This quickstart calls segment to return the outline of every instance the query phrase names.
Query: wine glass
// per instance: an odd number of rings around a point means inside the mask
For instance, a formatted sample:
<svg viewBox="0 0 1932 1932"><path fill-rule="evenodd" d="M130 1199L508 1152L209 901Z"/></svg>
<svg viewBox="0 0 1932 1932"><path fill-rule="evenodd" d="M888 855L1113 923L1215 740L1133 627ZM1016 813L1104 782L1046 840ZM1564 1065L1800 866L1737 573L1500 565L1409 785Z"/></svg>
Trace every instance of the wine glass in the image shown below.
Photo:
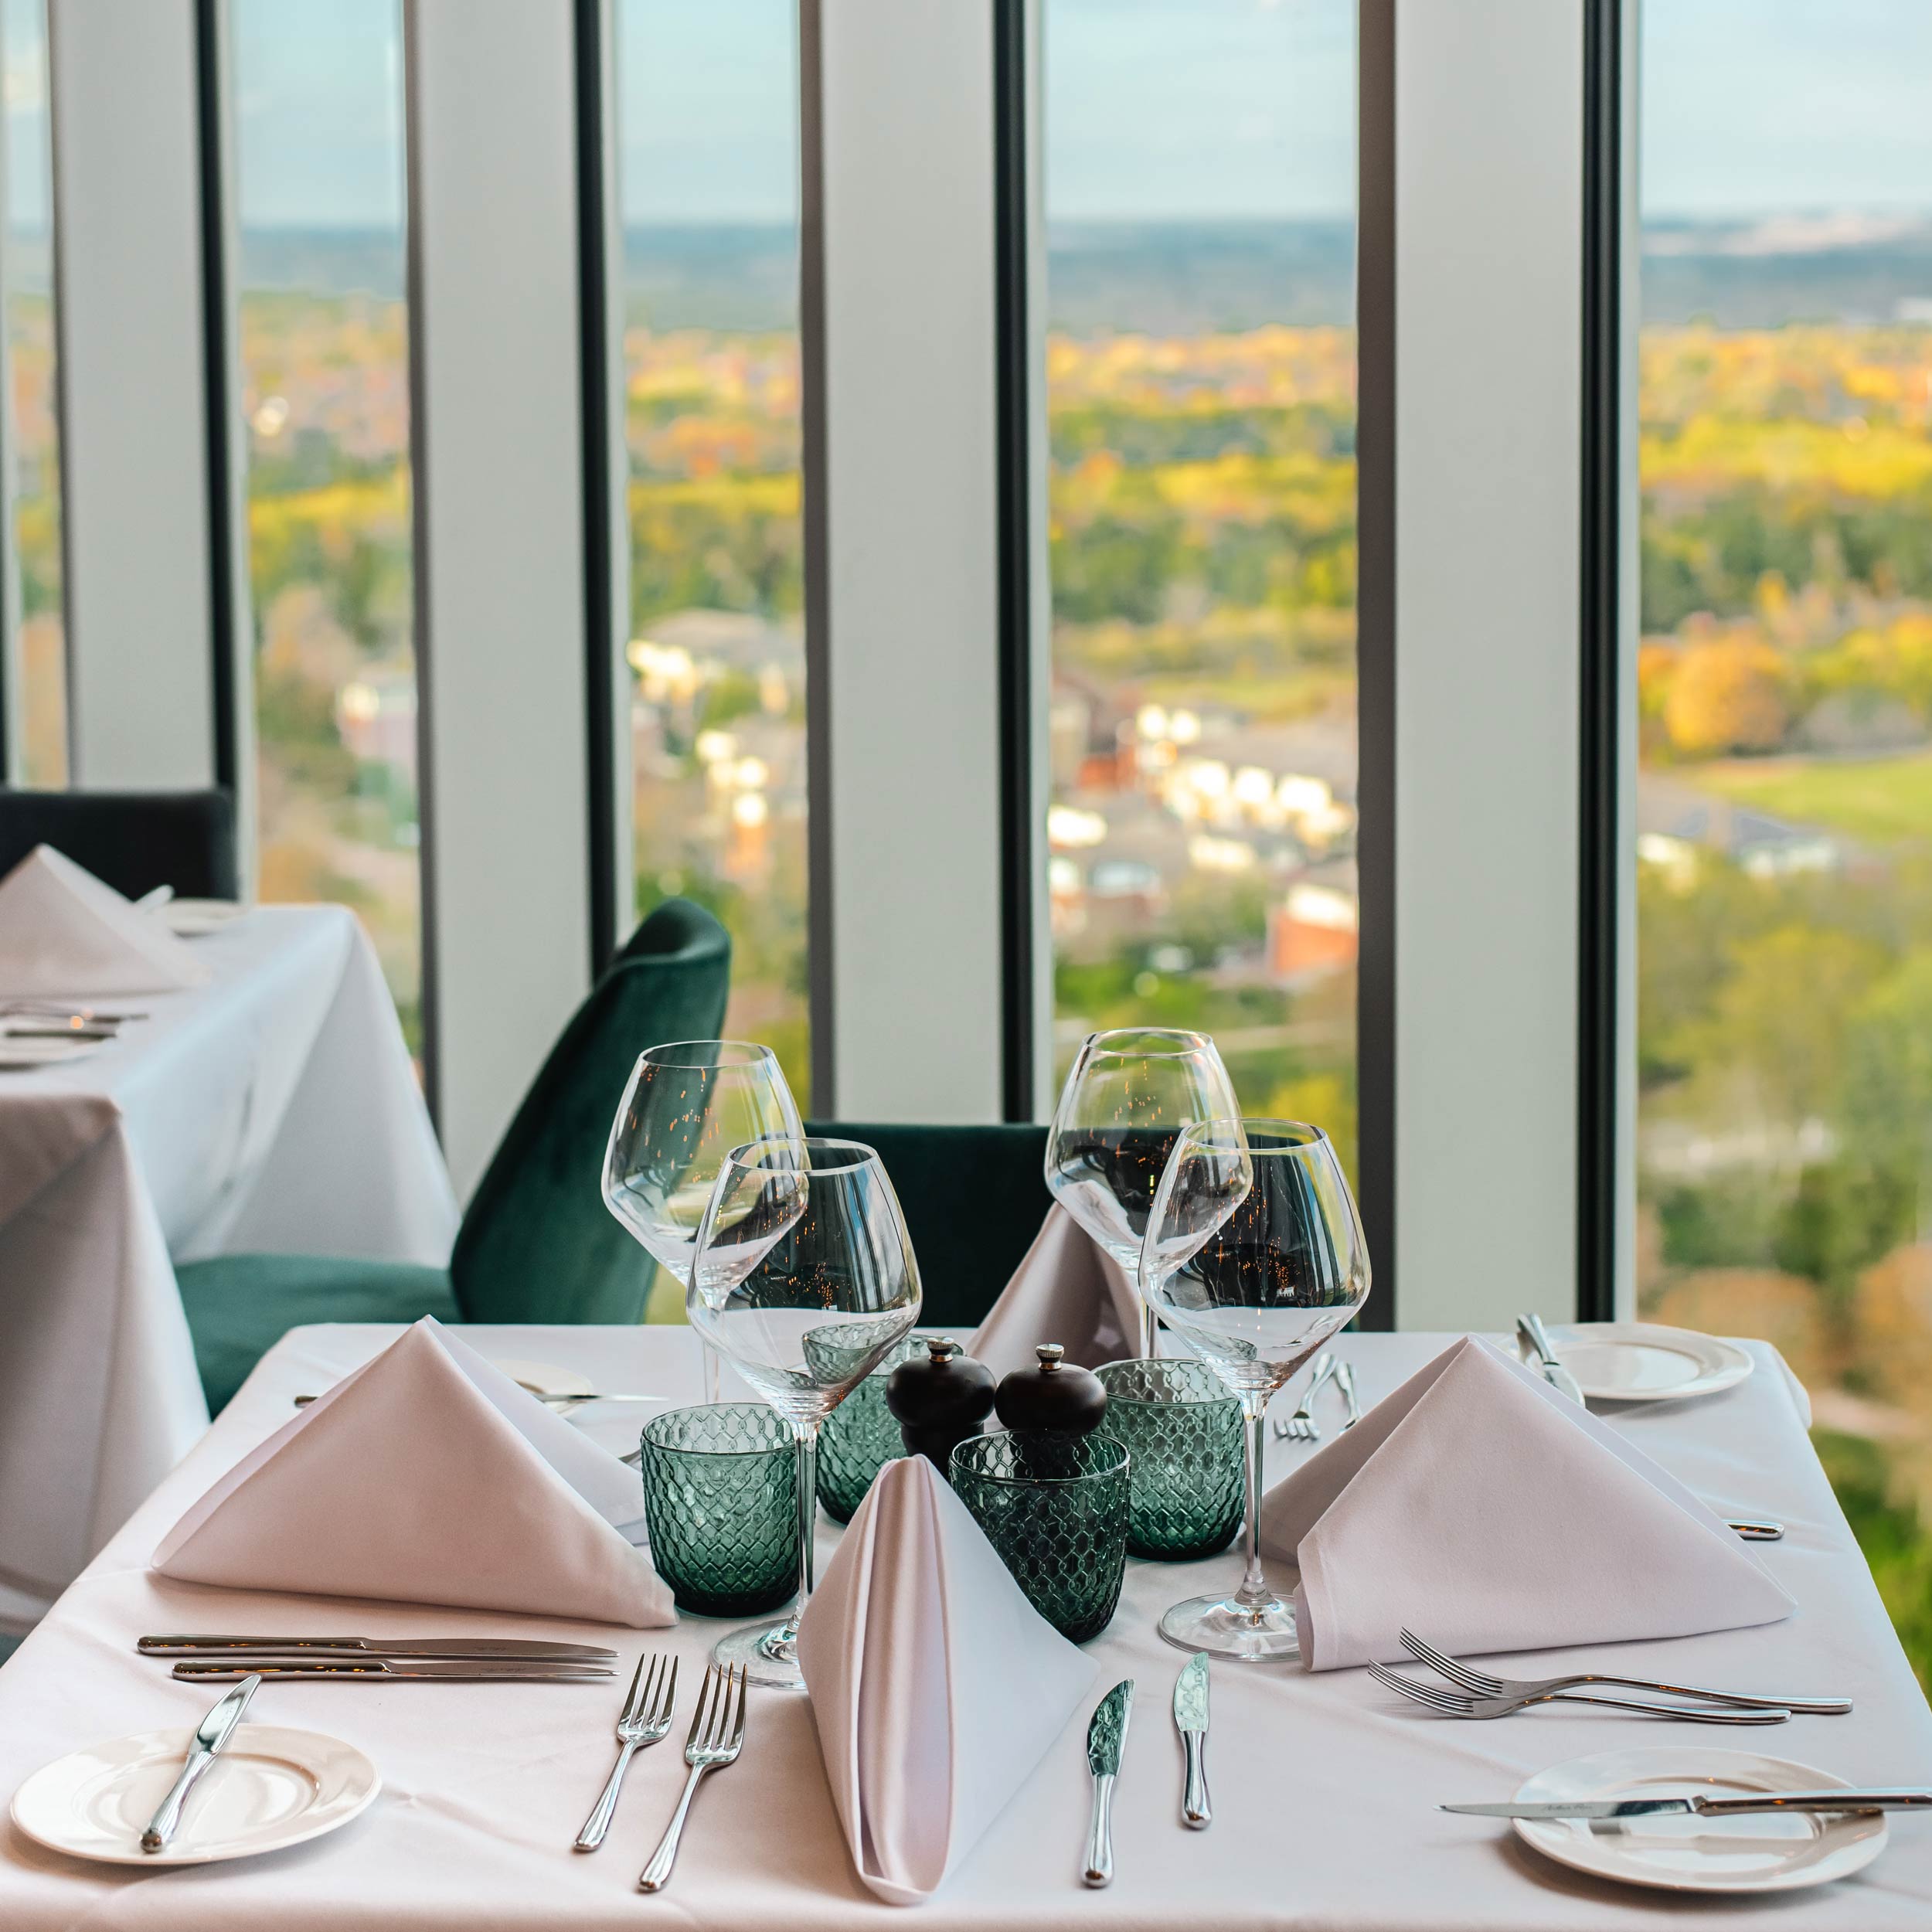
<svg viewBox="0 0 1932 1932"><path fill-rule="evenodd" d="M794 1639L812 1587L817 1435L822 1420L915 1324L922 1299L917 1264L897 1199L876 1152L857 1141L778 1137L735 1149L721 1167L699 1230L686 1303L692 1323L730 1360L756 1392L791 1424L796 1446L800 1539L800 1588L792 1614L778 1625L736 1631L719 1641L712 1655L721 1664L742 1664L750 1682L783 1687L801 1686Z"/></svg>
<svg viewBox="0 0 1932 1932"><path fill-rule="evenodd" d="M638 1059L617 1110L607 1143L603 1174L604 1199L613 1214L658 1263L688 1289L698 1231L720 1168L730 1151L756 1141L803 1138L801 1117L775 1054L767 1046L736 1040L673 1042L650 1047ZM708 1403L719 1400L718 1360L708 1344L704 1348L705 1396Z"/></svg>
<svg viewBox="0 0 1932 1932"><path fill-rule="evenodd" d="M1132 1281L1137 1276L1150 1207L1180 1129L1190 1122L1235 1115L1239 1110L1233 1086L1213 1039L1202 1032L1147 1028L1100 1032L1087 1036L1069 1072L1047 1139L1045 1175L1049 1190ZM1151 1358L1158 1353L1158 1323L1151 1308L1144 1311L1139 1354Z"/></svg>
<svg viewBox="0 0 1932 1932"><path fill-rule="evenodd" d="M1265 1412L1270 1396L1363 1305L1371 1282L1369 1257L1355 1205L1330 1143L1319 1129L1291 1121L1228 1118L1200 1121L1181 1132L1162 1176L1150 1216L1138 1277L1141 1293L1241 1400L1247 1423L1245 1575L1231 1597L1199 1597L1175 1605L1160 1621L1160 1634L1181 1648L1249 1661L1296 1655L1298 1650L1293 1609L1267 1585L1259 1559L1259 1517Z"/></svg>

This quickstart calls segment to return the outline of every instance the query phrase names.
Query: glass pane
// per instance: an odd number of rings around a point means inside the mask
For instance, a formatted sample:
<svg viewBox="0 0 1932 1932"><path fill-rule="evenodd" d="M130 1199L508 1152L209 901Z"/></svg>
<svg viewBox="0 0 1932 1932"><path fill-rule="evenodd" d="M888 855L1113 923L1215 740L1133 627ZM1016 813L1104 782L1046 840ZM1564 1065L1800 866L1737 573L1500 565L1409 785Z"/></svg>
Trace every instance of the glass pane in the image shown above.
<svg viewBox="0 0 1932 1932"><path fill-rule="evenodd" d="M1868 0L1835 9L1786 0L1645 0L1642 58L1641 624L1638 806L1640 1306L1653 1319L1775 1341L1814 1394L1819 1446L1923 1676L1932 1668L1932 15L1919 0Z"/></svg>
<svg viewBox="0 0 1932 1932"><path fill-rule="evenodd" d="M1047 0L1045 61L1053 631L1049 859L1059 1070L1091 1029L1145 1023L1206 1027L1216 1033L1247 1109L1311 1119L1330 1130L1352 1171L1355 1134L1355 343L1353 329L1355 24L1352 0L1265 7L1249 0Z"/></svg>
<svg viewBox="0 0 1932 1932"><path fill-rule="evenodd" d="M44 0L5 0L0 27L4 33L6 143L5 155L8 260L5 327L12 383L10 427L14 492L13 523L20 596L19 653L22 781L29 786L61 787L68 772L59 427L57 410L46 18Z"/></svg>
<svg viewBox="0 0 1932 1932"><path fill-rule="evenodd" d="M622 0L617 21L621 213L624 225L625 423L630 464L631 734L638 913L678 893L710 906L732 932L734 951L729 1033L772 1046L802 1107L808 1105L807 791L800 469L797 26L793 0L719 0L699 9L672 0Z"/></svg>
<svg viewBox="0 0 1932 1932"><path fill-rule="evenodd" d="M239 134L241 359L248 453L250 556L255 628L261 898L268 900L335 900L354 906L374 941L413 1049L420 1049L421 978L406 320L401 28L398 0L236 0L233 15Z"/></svg>

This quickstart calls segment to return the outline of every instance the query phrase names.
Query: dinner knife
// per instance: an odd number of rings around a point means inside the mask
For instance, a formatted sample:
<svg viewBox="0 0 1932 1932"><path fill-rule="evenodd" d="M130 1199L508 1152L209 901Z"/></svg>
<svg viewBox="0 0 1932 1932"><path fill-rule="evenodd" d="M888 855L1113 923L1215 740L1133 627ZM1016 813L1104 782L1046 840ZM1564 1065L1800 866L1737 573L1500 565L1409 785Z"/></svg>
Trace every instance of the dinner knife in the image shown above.
<svg viewBox="0 0 1932 1932"><path fill-rule="evenodd" d="M1130 1679L1120 1682L1100 1701L1089 1725L1087 1749L1093 1785L1091 1817L1083 1879L1088 1887L1100 1888L1111 1884L1113 1876L1111 1816L1112 1797L1128 1724L1135 1682Z"/></svg>
<svg viewBox="0 0 1932 1932"><path fill-rule="evenodd" d="M159 1852L171 1842L179 1825L187 1798L230 1737L263 1679L260 1674L249 1674L210 1710L198 1728L179 1775L141 1835L140 1844L145 1853Z"/></svg>
<svg viewBox="0 0 1932 1932"><path fill-rule="evenodd" d="M392 1661L377 1657L309 1657L299 1658L182 1660L175 1663L172 1674L177 1681L230 1682L248 1675L281 1681L371 1680L433 1680L474 1682L600 1682L611 1679L611 1670L568 1661L415 1658Z"/></svg>
<svg viewBox="0 0 1932 1932"><path fill-rule="evenodd" d="M542 1391L521 1385L527 1393L546 1405L569 1406L597 1403L665 1404L673 1399L665 1396L628 1392L580 1391ZM321 1399L317 1393L301 1393L293 1397L294 1406L308 1406Z"/></svg>
<svg viewBox="0 0 1932 1932"><path fill-rule="evenodd" d="M1932 1787L1882 1787L1767 1792L1722 1797L1696 1794L1643 1799L1552 1801L1516 1801L1440 1804L1439 1810L1458 1814L1528 1820L1611 1821L1675 1814L1718 1817L1741 1814L1785 1811L1852 1811L1932 1809Z"/></svg>
<svg viewBox="0 0 1932 1932"><path fill-rule="evenodd" d="M270 1635L169 1634L141 1637L137 1648L144 1655L231 1659L236 1655L452 1658L535 1661L604 1665L614 1661L615 1651L609 1648L548 1640L420 1638L386 1640L354 1636L320 1638Z"/></svg>
<svg viewBox="0 0 1932 1932"><path fill-rule="evenodd" d="M1526 1341L1536 1354L1544 1379L1557 1391L1583 1406L1585 1399L1575 1376L1557 1358L1540 1315L1526 1312L1518 1317L1517 1328L1519 1338Z"/></svg>
<svg viewBox="0 0 1932 1932"><path fill-rule="evenodd" d="M1209 1721L1209 1665L1207 1653L1198 1651L1191 1657L1177 1676L1172 1697L1173 1718L1182 1739L1185 1755L1185 1783L1183 1802L1183 1821L1189 1828L1203 1829L1212 1822L1211 1805L1205 1774L1205 1749Z"/></svg>

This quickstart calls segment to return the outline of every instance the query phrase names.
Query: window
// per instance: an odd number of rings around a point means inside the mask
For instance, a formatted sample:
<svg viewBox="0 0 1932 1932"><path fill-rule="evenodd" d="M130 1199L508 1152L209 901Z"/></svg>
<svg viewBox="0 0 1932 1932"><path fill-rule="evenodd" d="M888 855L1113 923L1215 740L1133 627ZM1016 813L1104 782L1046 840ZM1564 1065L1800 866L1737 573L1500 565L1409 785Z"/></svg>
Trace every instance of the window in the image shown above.
<svg viewBox="0 0 1932 1932"><path fill-rule="evenodd" d="M407 362L401 26L397 0L237 0L234 12L241 242L240 311L248 471L248 532L254 619L260 896L266 900L336 900L355 909L374 941L413 1046L420 1049L421 972Z"/></svg>
<svg viewBox="0 0 1932 1932"><path fill-rule="evenodd" d="M1247 1110L1310 1118L1329 1127L1352 1168L1355 1141L1355 678L1354 9L1343 0L1269 9L1245 0L1047 0L1044 62L1053 636L1049 859L1059 1069L1087 1030L1129 1023L1200 1026L1215 1032Z"/></svg>
<svg viewBox="0 0 1932 1932"><path fill-rule="evenodd" d="M45 0L5 0L0 19L5 71L6 233L6 359L11 380L7 457L12 468L13 544L19 580L18 687L22 713L16 741L22 760L20 781L30 786L59 787L67 782L68 767L59 420L57 400L48 49Z"/></svg>
<svg viewBox="0 0 1932 1932"><path fill-rule="evenodd" d="M1774 1340L1813 1393L1821 1449L1922 1670L1932 1659L1925 1607L1932 1546L1917 1525L1932 1425L1925 1393L1932 1349L1932 128L1923 107L1932 75L1932 15L1911 0L1827 10L1778 0L1645 0L1642 56L1641 615L1638 785L1640 1305L1657 1320Z"/></svg>
<svg viewBox="0 0 1932 1932"><path fill-rule="evenodd" d="M623 0L617 29L631 597L628 630L638 913L674 893L707 903L732 932L734 951L729 1032L772 1046L802 1107L808 1103L807 792L800 429L797 22L792 0L727 0L699 9L669 0Z"/></svg>

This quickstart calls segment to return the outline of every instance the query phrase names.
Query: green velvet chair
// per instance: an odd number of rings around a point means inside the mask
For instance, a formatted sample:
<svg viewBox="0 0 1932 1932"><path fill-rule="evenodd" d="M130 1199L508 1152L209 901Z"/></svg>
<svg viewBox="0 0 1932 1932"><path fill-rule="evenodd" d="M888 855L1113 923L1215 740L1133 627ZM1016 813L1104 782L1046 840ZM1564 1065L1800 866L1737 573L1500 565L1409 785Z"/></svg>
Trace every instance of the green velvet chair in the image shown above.
<svg viewBox="0 0 1932 1932"><path fill-rule="evenodd" d="M657 1042L718 1037L723 1022L730 978L730 936L707 911L675 898L655 909L566 1025L512 1121L464 1213L447 1269L328 1256L237 1254L180 1264L176 1274L211 1413L223 1407L263 1353L291 1328L318 1322L408 1321L431 1314L447 1322L628 1322L640 1320L652 1271L649 1258L604 1206L598 1179L610 1126L637 1054Z"/></svg>
<svg viewBox="0 0 1932 1932"><path fill-rule="evenodd" d="M1032 1124L954 1125L813 1122L809 1132L862 1141L876 1148L900 1200L920 1267L923 1296L920 1325L971 1330L981 1321L1036 1236L1052 1201L1043 1175L1047 1128Z"/></svg>

